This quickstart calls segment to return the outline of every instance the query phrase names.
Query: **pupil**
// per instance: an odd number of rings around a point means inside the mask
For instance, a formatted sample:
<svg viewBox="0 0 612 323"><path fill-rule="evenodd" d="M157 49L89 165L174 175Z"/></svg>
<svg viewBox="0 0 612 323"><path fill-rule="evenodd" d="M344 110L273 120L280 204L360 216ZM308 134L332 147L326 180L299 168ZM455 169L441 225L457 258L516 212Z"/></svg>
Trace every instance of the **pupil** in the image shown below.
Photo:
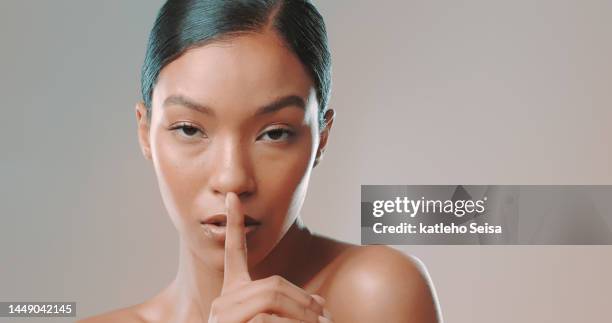
<svg viewBox="0 0 612 323"><path fill-rule="evenodd" d="M283 130L279 129L276 129L269 132L269 136L273 139L279 139L282 135L283 134Z"/></svg>
<svg viewBox="0 0 612 323"><path fill-rule="evenodd" d="M195 135L195 134L197 131L197 129L193 127L187 126L186 125L183 129L184 133L189 136Z"/></svg>

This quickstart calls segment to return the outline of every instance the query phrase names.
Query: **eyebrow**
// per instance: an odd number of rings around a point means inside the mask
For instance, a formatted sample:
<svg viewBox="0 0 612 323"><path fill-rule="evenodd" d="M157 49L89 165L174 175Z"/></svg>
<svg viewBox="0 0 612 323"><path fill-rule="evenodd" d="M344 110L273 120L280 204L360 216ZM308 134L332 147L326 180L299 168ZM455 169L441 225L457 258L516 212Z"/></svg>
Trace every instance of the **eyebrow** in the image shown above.
<svg viewBox="0 0 612 323"><path fill-rule="evenodd" d="M198 111L211 116L215 115L213 110L208 107L195 102L187 97L180 95L171 95L164 100L163 106L165 107L171 105L177 105L181 106Z"/></svg>
<svg viewBox="0 0 612 323"><path fill-rule="evenodd" d="M288 107L296 107L305 110L306 108L306 102L302 97L295 95L289 95L280 98L258 109L253 116L259 116L272 113ZM214 117L215 115L214 111L209 107L196 102L182 95L171 95L164 100L163 106L165 107L169 105L178 105L204 113Z"/></svg>

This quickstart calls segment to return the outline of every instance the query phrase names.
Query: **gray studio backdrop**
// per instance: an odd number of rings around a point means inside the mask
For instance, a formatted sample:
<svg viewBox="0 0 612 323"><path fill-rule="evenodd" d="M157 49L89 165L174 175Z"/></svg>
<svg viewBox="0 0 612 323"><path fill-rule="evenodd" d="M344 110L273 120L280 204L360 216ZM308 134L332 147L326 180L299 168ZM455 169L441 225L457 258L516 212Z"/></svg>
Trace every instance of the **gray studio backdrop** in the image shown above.
<svg viewBox="0 0 612 323"><path fill-rule="evenodd" d="M338 112L326 155L314 174L302 215L315 231L358 244L360 240L360 184L481 184L612 184L612 142L612 1L333 1L316 1L327 22L334 61L334 86L331 104ZM137 303L155 294L173 278L177 262L177 236L161 202L152 166L141 157L137 142L133 103L138 99L139 75L147 35L161 1L5 1L0 2L0 94L2 109L0 183L0 301L76 301L79 317ZM612 246L401 246L401 250L421 258L432 275L446 322L602 322L609 321L612 262ZM44 322L66 322L71 320L49 319Z"/></svg>

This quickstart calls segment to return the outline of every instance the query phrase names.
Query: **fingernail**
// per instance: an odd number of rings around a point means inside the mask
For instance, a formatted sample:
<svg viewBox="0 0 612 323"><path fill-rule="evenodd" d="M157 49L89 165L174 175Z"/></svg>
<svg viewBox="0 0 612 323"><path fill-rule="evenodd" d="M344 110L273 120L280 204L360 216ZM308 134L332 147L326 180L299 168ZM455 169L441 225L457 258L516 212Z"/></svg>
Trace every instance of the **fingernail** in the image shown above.
<svg viewBox="0 0 612 323"><path fill-rule="evenodd" d="M321 316L319 316L318 319L319 323L331 323L331 321L325 317Z"/></svg>
<svg viewBox="0 0 612 323"><path fill-rule="evenodd" d="M310 295L321 305L324 305L326 301L325 300L324 298L319 295L315 294Z"/></svg>
<svg viewBox="0 0 612 323"><path fill-rule="evenodd" d="M330 312L325 308L323 310L323 314L326 318L330 318L332 317Z"/></svg>
<svg viewBox="0 0 612 323"><path fill-rule="evenodd" d="M226 192L226 196L225 203L226 211L229 211L230 205L230 197L231 199L230 195L235 193L231 192L228 192L227 194Z"/></svg>

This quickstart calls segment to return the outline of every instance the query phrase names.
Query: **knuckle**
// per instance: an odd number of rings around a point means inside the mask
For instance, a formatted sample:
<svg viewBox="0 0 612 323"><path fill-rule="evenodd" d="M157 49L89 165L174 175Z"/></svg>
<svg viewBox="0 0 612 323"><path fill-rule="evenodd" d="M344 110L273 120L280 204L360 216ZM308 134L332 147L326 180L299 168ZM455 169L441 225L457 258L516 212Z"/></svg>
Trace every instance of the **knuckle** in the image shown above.
<svg viewBox="0 0 612 323"><path fill-rule="evenodd" d="M250 320L249 319L249 323L265 323L267 320L267 315L263 313L260 313L258 314Z"/></svg>
<svg viewBox="0 0 612 323"><path fill-rule="evenodd" d="M273 288L280 288L283 286L284 282L284 278L278 275L274 275L269 278L269 280L272 287Z"/></svg>
<svg viewBox="0 0 612 323"><path fill-rule="evenodd" d="M317 304L318 304L312 296L309 296L308 298L308 302L307 306L310 308L317 308Z"/></svg>
<svg viewBox="0 0 612 323"><path fill-rule="evenodd" d="M317 321L319 315L309 307L303 307L303 317L308 319L309 320Z"/></svg>
<svg viewBox="0 0 612 323"><path fill-rule="evenodd" d="M216 299L214 299L211 304L211 310L210 308L211 313L218 313L220 306L220 302L218 298Z"/></svg>
<svg viewBox="0 0 612 323"><path fill-rule="evenodd" d="M238 243L234 243L233 248L234 250L239 252L243 252L247 250L246 244L245 243L237 242Z"/></svg>
<svg viewBox="0 0 612 323"><path fill-rule="evenodd" d="M223 314L223 310L222 301L220 301L217 297L211 304L210 313L209 315L211 318L213 322L222 323L227 321Z"/></svg>
<svg viewBox="0 0 612 323"><path fill-rule="evenodd" d="M282 294L279 290L273 290L268 292L267 303L266 305L271 309L276 309L280 306L281 302Z"/></svg>
<svg viewBox="0 0 612 323"><path fill-rule="evenodd" d="M308 302L307 307L316 313L321 314L322 312L322 306L311 296L308 297Z"/></svg>
<svg viewBox="0 0 612 323"><path fill-rule="evenodd" d="M316 312L322 314L324 311L324 306L315 299L312 296L311 299L311 306L316 309Z"/></svg>

